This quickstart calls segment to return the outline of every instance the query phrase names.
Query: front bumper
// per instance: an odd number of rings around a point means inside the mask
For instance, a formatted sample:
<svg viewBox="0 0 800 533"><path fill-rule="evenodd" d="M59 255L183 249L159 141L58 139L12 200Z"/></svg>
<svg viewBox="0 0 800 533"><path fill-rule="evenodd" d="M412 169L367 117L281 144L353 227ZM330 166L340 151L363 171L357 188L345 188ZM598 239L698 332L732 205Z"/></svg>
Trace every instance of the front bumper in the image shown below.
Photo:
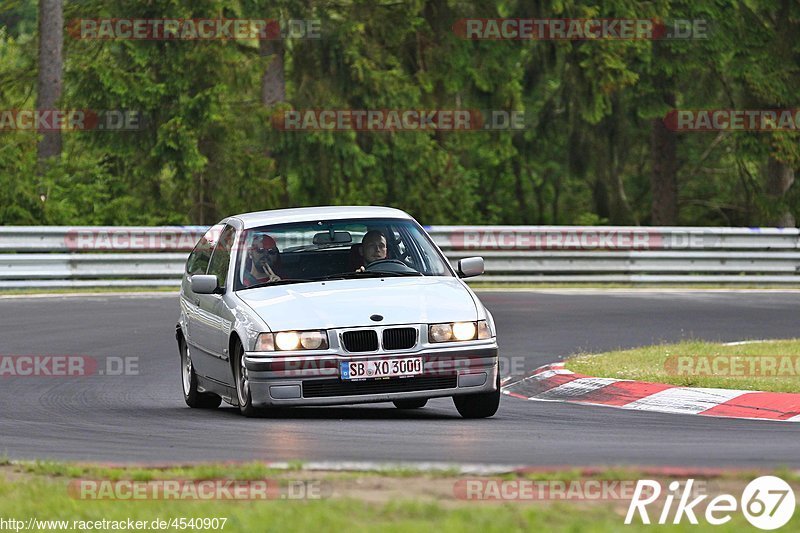
<svg viewBox="0 0 800 533"><path fill-rule="evenodd" d="M442 397L496 391L499 369L497 344L493 342L473 345L427 349L415 352L373 354L369 356L348 356L336 354L309 356L266 357L262 354L244 354L253 405L257 407L284 406L329 405L383 402L405 399ZM347 361L374 359L395 359L422 356L424 365L422 376L376 380L352 381L340 379L340 363Z"/></svg>

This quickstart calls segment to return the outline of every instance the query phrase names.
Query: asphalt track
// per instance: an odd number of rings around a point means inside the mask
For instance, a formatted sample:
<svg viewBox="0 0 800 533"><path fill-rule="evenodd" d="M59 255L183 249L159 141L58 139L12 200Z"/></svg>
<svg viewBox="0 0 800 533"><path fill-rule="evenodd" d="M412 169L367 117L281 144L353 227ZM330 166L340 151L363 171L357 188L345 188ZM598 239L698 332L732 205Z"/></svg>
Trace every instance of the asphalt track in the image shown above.
<svg viewBox="0 0 800 533"><path fill-rule="evenodd" d="M138 375L66 377L0 377L0 453L15 459L56 459L125 462L190 462L223 460L308 461L421 461L531 465L658 465L745 467L800 466L800 423L720 419L684 415L625 411L601 407L525 401L504 396L498 414L490 420L461 420L449 399L434 400L420 411L399 411L390 404L284 410L262 419L244 419L231 407L210 411L187 409L181 395L178 357L173 332L177 314L177 296L166 295L97 296L0 299L0 354L78 354L96 357L138 357ZM693 338L720 341L798 337L799 292L696 292L554 291L479 293L496 318L505 368L520 373L579 351L593 351Z"/></svg>

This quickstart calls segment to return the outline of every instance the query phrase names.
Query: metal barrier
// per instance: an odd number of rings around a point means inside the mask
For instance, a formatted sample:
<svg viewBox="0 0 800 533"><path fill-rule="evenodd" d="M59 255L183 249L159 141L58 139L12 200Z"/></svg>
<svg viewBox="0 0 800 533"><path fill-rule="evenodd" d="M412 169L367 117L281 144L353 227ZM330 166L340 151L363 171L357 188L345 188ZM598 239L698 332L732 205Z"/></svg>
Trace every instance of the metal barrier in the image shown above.
<svg viewBox="0 0 800 533"><path fill-rule="evenodd" d="M461 258L477 255L484 256L487 274L474 280L478 282L571 283L664 283L789 284L800 283L800 231L795 228L747 228L548 226L433 226L426 229L454 265ZM0 288L54 287L175 286L179 284L187 254L205 231L205 227L7 227L0 227Z"/></svg>

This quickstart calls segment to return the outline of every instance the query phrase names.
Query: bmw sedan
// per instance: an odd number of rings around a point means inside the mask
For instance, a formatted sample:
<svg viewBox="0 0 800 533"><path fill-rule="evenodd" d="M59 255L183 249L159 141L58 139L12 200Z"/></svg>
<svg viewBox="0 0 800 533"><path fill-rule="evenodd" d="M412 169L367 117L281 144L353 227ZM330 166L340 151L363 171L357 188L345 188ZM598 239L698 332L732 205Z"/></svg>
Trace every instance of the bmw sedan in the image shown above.
<svg viewBox="0 0 800 533"><path fill-rule="evenodd" d="M424 229L406 212L384 207L314 207L257 212L229 217L209 229L188 257L180 294L180 314L176 329L181 362L184 399L191 408L216 408L224 400L249 417L273 407L392 402L398 409L422 409L430 398L450 396L462 417L479 418L494 416L500 402L500 384L497 342L493 317L462 278L483 274L484 264L481 257L463 258L454 270Z"/></svg>

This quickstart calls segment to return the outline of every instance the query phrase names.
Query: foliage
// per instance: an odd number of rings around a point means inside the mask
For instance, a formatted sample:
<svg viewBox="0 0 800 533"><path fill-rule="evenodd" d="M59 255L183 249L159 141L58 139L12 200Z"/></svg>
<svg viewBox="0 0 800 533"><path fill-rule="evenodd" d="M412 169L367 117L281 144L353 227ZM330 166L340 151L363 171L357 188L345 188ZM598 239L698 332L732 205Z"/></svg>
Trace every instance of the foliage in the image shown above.
<svg viewBox="0 0 800 533"><path fill-rule="evenodd" d="M285 65L286 101L270 107L261 103L262 76L273 60L253 41L156 41L80 40L65 32L63 109L136 110L144 117L142 130L122 132L65 132L63 156L45 169L36 169L36 133L0 130L0 224L168 224L211 223L234 212L319 204L386 204L405 209L428 224L648 224L650 219L651 124L670 110L663 97L668 91L681 109L793 108L800 79L800 7L792 1L741 0L737 2L673 0L652 4L626 0L609 0L596 5L579 0L518 1L434 0L311 2L296 0L86 0L65 3L64 19L118 17L319 19L320 39L288 39L280 43ZM800 146L797 132L677 133L680 225L755 225L768 224L777 210L796 212L800 202L794 187L777 199L765 186L770 161L800 169ZM456 20L469 17L705 19L712 29L707 39L659 41L503 41L462 39L452 29ZM486 109L525 112L524 130L459 132L284 132L272 128L272 113L285 109ZM36 11L31 2L10 2L0 10L0 109L32 109L36 103Z"/></svg>

